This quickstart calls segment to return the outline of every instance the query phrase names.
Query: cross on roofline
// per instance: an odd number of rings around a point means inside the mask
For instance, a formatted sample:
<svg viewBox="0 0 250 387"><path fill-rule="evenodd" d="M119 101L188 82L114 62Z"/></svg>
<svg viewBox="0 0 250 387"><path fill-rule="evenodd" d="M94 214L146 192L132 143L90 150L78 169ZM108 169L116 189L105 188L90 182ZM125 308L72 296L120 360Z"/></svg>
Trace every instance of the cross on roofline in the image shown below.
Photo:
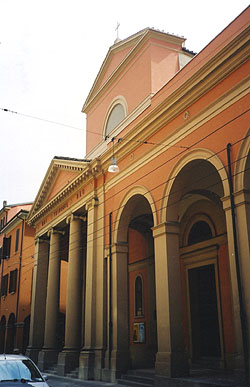
<svg viewBox="0 0 250 387"><path fill-rule="evenodd" d="M117 22L117 25L115 29L117 32L117 39L119 39L119 30L120 24L121 23Z"/></svg>

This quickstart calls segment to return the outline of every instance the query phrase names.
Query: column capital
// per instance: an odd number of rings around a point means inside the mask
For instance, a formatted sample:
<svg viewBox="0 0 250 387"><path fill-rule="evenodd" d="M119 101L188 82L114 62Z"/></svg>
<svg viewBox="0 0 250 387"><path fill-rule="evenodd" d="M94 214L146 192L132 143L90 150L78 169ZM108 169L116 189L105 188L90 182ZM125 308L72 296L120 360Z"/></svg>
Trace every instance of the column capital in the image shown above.
<svg viewBox="0 0 250 387"><path fill-rule="evenodd" d="M117 242L112 244L111 247L112 254L119 253L128 253L128 243L126 242ZM109 245L105 247L105 257L108 257L109 255Z"/></svg>
<svg viewBox="0 0 250 387"><path fill-rule="evenodd" d="M170 234L179 235L180 231L180 227L179 222L169 221L168 222L164 222L155 226L151 228L153 232L153 237L155 238L160 236L164 234Z"/></svg>
<svg viewBox="0 0 250 387"><path fill-rule="evenodd" d="M98 205L99 203L99 201L97 197L96 196L94 197L88 201L85 205L85 207L87 211L91 209L91 207L94 207Z"/></svg>
<svg viewBox="0 0 250 387"><path fill-rule="evenodd" d="M239 191L233 193L235 205L236 207L241 205L250 204L250 190L248 189L243 189ZM231 204L230 195L228 195L221 198L221 199L223 206L224 211L232 209L231 208Z"/></svg>
<svg viewBox="0 0 250 387"><path fill-rule="evenodd" d="M49 244L49 241L47 239L40 237L35 237L34 239L35 245L36 245L40 243L45 243Z"/></svg>
<svg viewBox="0 0 250 387"><path fill-rule="evenodd" d="M66 233L64 231L58 230L54 228L52 228L47 232L47 236L50 237L51 237L52 234L56 234L63 235Z"/></svg>
<svg viewBox="0 0 250 387"><path fill-rule="evenodd" d="M72 213L68 216L67 215L66 222L68 224L74 220L78 220L77 219L81 220L85 222L87 219L87 217L85 216L79 216Z"/></svg>

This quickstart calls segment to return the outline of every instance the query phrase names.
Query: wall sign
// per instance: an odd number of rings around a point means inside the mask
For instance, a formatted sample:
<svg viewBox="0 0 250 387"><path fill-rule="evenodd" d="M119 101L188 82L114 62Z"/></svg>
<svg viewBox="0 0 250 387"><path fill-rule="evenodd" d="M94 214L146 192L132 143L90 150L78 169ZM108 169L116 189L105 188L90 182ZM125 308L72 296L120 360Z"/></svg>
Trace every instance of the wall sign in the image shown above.
<svg viewBox="0 0 250 387"><path fill-rule="evenodd" d="M145 343L145 323L143 322L139 323L133 323L133 342L136 343Z"/></svg>

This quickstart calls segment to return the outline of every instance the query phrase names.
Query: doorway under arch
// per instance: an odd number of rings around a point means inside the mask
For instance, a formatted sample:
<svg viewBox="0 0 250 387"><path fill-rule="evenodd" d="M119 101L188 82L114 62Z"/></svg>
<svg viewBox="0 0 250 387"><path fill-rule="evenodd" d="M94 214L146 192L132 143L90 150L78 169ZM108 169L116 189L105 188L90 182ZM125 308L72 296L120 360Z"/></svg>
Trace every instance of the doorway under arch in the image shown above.
<svg viewBox="0 0 250 387"><path fill-rule="evenodd" d="M199 363L213 365L217 367L224 367L228 358L232 354L235 347L232 338L234 334L231 291L230 269L229 265L226 221L221 199L224 197L225 187L220 175L216 168L209 160L195 159L182 166L171 183L171 187L168 192L168 198L166 208L166 218L168 222L178 222L180 228L178 249L179 253L182 294L184 338L190 364Z"/></svg>
<svg viewBox="0 0 250 387"><path fill-rule="evenodd" d="M127 289L122 290L128 294L127 318L128 322L128 335L127 339L130 359L130 367L134 369L139 368L153 368L155 363L155 357L157 350L156 306L155 293L154 245L151 227L152 228L154 224L152 209L147 199L141 194L135 194L129 198L123 208L119 221L117 233L117 243L126 243L128 247L127 262Z"/></svg>
<svg viewBox="0 0 250 387"><path fill-rule="evenodd" d="M5 316L2 316L0 323L0 353L4 353L5 351L5 341L6 325L6 320Z"/></svg>
<svg viewBox="0 0 250 387"><path fill-rule="evenodd" d="M13 353L15 340L15 335L16 331L15 326L15 315L12 313L11 313L8 320L7 330L6 347L6 353Z"/></svg>

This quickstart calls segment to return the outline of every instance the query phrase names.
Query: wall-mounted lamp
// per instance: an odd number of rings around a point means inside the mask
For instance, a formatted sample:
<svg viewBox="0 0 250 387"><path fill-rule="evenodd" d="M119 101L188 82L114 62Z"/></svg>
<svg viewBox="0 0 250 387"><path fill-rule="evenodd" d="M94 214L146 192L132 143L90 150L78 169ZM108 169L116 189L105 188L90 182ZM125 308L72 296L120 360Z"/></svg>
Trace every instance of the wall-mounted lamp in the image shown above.
<svg viewBox="0 0 250 387"><path fill-rule="evenodd" d="M108 169L108 172L115 173L119 172L119 167L118 167L114 153L114 143L115 137L113 137L111 141L112 141L113 145L112 144L113 154L111 161L111 163Z"/></svg>

